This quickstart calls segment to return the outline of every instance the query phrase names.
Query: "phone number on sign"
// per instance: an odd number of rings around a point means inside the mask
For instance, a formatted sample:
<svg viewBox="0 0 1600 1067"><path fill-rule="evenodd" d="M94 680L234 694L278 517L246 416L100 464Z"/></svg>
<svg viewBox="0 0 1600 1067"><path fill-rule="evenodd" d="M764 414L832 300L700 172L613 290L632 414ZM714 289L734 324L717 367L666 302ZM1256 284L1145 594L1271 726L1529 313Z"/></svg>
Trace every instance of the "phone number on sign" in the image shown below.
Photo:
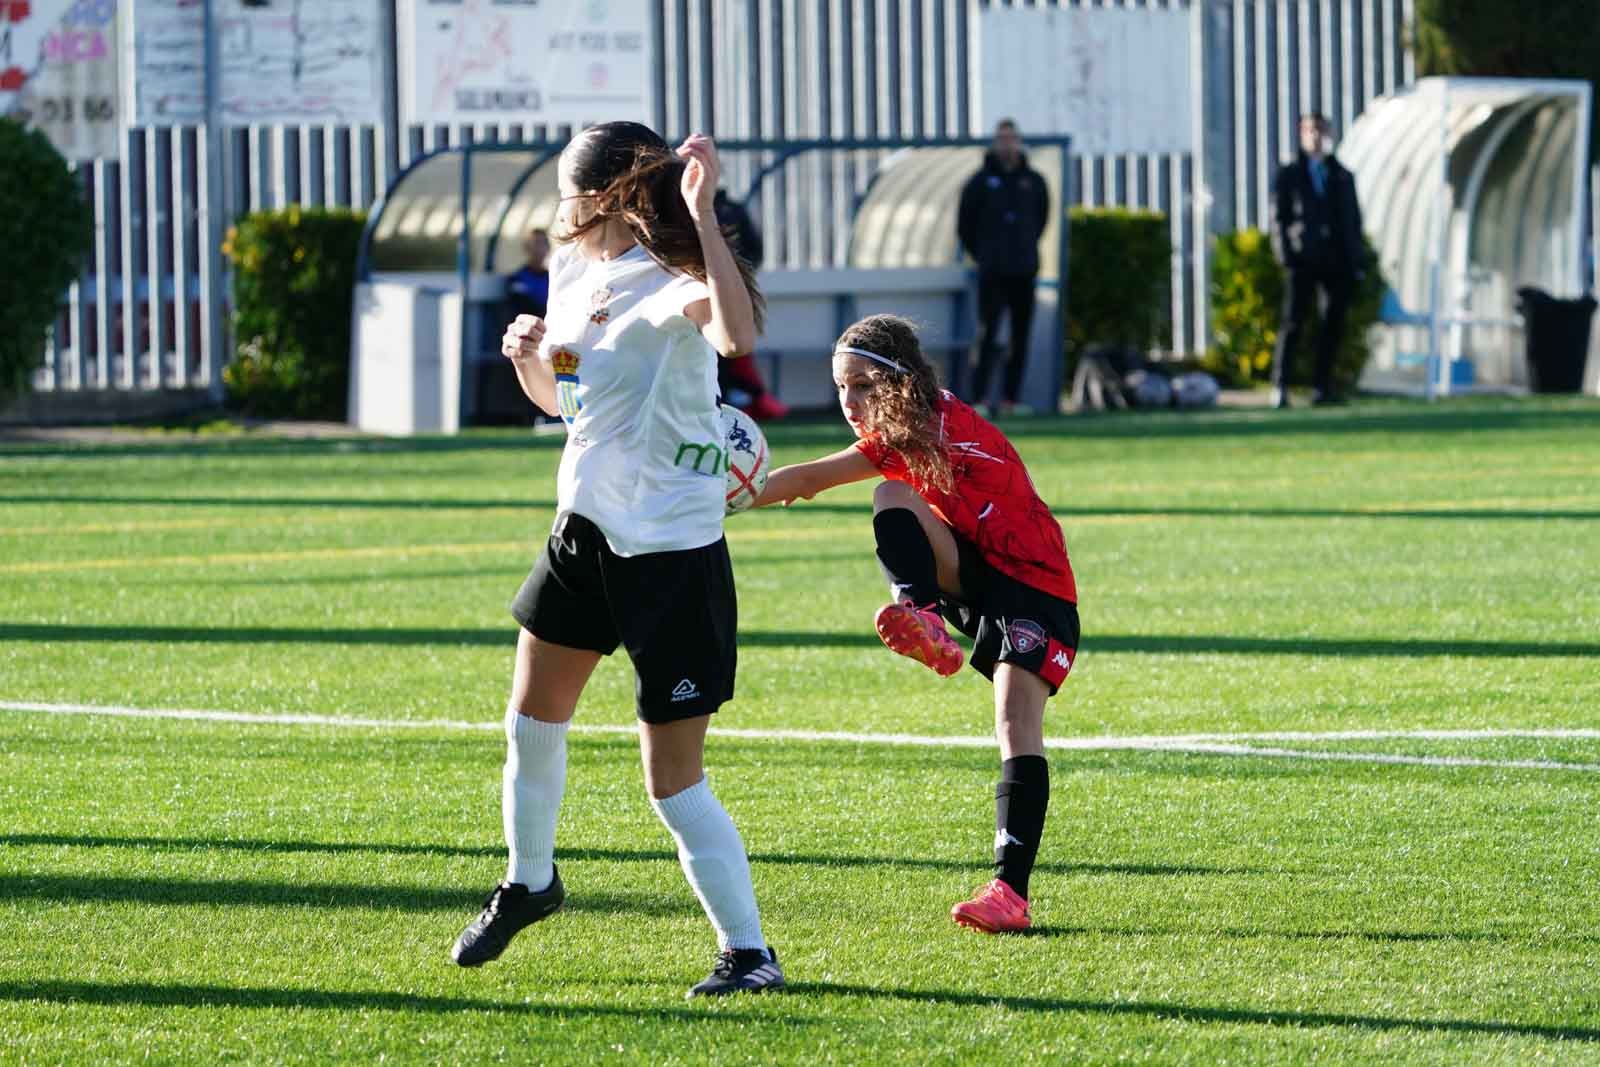
<svg viewBox="0 0 1600 1067"><path fill-rule="evenodd" d="M33 122L45 124L69 123L77 121L84 121L94 123L116 121L116 112L113 98L106 96L80 98L64 97L45 97L32 102L32 108L23 107L13 111L10 115L25 124Z"/></svg>

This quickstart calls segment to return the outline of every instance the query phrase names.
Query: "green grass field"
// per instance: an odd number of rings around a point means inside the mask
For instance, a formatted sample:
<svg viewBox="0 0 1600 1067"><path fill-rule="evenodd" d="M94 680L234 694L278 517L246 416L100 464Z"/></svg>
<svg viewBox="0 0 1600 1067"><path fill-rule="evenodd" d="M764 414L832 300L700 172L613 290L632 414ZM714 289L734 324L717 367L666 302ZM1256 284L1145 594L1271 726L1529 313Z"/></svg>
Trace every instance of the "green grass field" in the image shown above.
<svg viewBox="0 0 1600 1067"><path fill-rule="evenodd" d="M953 926L947 908L987 878L996 754L988 747L722 734L709 741L710 779L746 837L766 928L792 983L787 993L715 1003L685 1002L684 989L707 972L716 946L642 791L626 659L604 662L582 705L575 734L558 848L570 906L478 972L454 968L447 948L504 869L498 809L502 716L515 633L505 609L551 523L559 441L507 432L418 441L288 441L161 436L101 447L0 444L0 1062L1002 1062L1600 1062L1600 403L1574 399L1367 403L1346 409L1018 421L1007 426L1065 528L1082 595L1083 648L1073 676L1048 713L1054 788L1029 937L989 938ZM880 648L869 621L884 596L871 548L868 484L802 506L728 520L741 601L740 696L713 721L721 729L981 738L993 728L989 689L970 670L947 682ZM847 431L830 423L771 430L780 464L841 446ZM75 705L304 718L302 722L73 713Z"/></svg>

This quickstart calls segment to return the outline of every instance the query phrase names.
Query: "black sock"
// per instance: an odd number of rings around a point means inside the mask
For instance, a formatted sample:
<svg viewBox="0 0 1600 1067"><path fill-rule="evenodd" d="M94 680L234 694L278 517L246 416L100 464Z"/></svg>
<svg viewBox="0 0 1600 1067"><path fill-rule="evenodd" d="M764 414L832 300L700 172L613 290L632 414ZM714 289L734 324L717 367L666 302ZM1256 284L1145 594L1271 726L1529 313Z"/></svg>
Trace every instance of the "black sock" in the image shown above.
<svg viewBox="0 0 1600 1067"><path fill-rule="evenodd" d="M939 591L935 554L925 531L913 512L905 508L889 508L875 514L873 520L878 559L896 600L910 600L918 607L939 604Z"/></svg>
<svg viewBox="0 0 1600 1067"><path fill-rule="evenodd" d="M1017 756L1003 761L1001 779L996 788L996 844L995 853L996 875L1022 897L1027 899L1029 878L1034 865L1047 811L1049 795L1049 776L1047 759L1041 755Z"/></svg>

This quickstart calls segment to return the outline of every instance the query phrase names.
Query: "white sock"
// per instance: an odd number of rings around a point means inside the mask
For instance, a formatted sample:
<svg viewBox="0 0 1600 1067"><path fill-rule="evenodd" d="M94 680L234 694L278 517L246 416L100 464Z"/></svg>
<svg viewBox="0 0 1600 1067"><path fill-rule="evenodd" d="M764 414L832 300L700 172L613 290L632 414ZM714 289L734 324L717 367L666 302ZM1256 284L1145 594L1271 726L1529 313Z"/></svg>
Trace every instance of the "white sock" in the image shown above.
<svg viewBox="0 0 1600 1067"><path fill-rule="evenodd" d="M703 778L697 784L667 798L650 800L653 808L676 839L681 866L716 932L720 949L765 949L746 851L736 827Z"/></svg>
<svg viewBox="0 0 1600 1067"><path fill-rule="evenodd" d="M534 893L548 888L554 877L553 857L555 832L565 784L567 723L547 723L518 713L515 708L508 708L506 719L507 755L503 773L502 812L505 839L510 853L506 881L525 885Z"/></svg>

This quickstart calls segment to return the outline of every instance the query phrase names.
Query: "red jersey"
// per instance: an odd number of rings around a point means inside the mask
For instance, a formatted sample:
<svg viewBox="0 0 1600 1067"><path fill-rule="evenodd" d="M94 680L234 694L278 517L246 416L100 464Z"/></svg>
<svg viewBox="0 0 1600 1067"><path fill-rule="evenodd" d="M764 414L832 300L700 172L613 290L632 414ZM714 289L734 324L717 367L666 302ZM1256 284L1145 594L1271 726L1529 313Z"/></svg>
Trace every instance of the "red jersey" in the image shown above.
<svg viewBox="0 0 1600 1067"><path fill-rule="evenodd" d="M984 559L997 570L1033 588L1076 604L1076 588L1062 530L1036 491L1016 450L1000 431L948 391L941 391L935 410L955 481L950 494L928 486L911 476L900 453L872 438L859 439L855 446L888 478L909 484L945 523L976 547Z"/></svg>

